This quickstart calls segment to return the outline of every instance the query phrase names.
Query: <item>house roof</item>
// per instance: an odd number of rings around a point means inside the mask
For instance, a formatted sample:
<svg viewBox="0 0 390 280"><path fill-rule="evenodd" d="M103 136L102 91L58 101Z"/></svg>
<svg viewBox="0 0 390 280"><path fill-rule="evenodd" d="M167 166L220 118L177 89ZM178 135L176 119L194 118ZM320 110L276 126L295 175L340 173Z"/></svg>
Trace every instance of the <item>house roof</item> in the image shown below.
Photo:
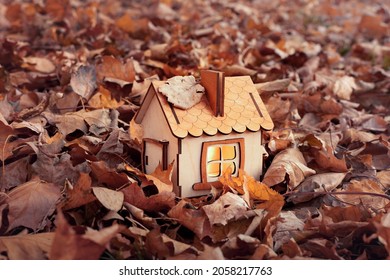
<svg viewBox="0 0 390 280"><path fill-rule="evenodd" d="M160 82L153 82L154 90L149 90L137 115L135 121L140 123L147 108L152 99L147 95L155 93L157 97L170 128L173 134L179 138L184 138L189 135L198 137L204 134L212 136L219 132L223 134L228 134L234 131L241 134L247 130L252 131L257 131L262 128L268 130L273 129L273 123L250 77L248 76L240 76L238 77L225 77L224 90L225 94L224 109L224 116L215 116L209 105L206 95L202 97L201 101L189 109L184 110L173 107L162 94L158 92L158 87L164 83Z"/></svg>

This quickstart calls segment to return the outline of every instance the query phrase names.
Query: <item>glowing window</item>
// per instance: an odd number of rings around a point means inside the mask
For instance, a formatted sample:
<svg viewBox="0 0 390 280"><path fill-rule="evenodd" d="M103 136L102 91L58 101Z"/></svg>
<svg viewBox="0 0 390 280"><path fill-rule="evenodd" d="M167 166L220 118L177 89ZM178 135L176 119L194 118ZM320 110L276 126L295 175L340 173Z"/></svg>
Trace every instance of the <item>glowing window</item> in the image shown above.
<svg viewBox="0 0 390 280"><path fill-rule="evenodd" d="M203 154L202 158L204 159L202 163L202 182L210 182L217 181L219 177L223 174L226 169L230 167L232 171L232 176L238 176L238 168L243 168L243 162L244 154L243 156L244 143L243 139L234 139L230 140L217 141L209 142L205 142L203 148Z"/></svg>

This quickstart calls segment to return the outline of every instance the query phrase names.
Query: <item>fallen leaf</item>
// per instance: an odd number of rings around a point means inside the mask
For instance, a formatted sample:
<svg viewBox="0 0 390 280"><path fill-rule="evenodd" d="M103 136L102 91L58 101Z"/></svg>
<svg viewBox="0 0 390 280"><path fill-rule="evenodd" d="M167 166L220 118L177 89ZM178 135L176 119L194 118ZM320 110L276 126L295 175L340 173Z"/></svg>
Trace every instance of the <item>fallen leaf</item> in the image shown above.
<svg viewBox="0 0 390 280"><path fill-rule="evenodd" d="M174 76L166 81L166 83L158 87L158 91L167 97L168 102L172 104L176 107L185 110L190 108L199 103L201 99L205 92L204 87L198 83L196 81L194 76Z"/></svg>
<svg viewBox="0 0 390 280"><path fill-rule="evenodd" d="M146 18L142 18L136 19L138 18L134 18L129 14L124 14L124 15L116 20L116 25L124 31L138 38L139 37L149 32L149 20Z"/></svg>
<svg viewBox="0 0 390 280"><path fill-rule="evenodd" d="M206 214L212 226L213 225L218 224L225 225L231 220L236 220L244 216L247 211L247 205L245 201L239 196L229 192L227 192L210 205L206 205L202 208Z"/></svg>
<svg viewBox="0 0 390 280"><path fill-rule="evenodd" d="M146 249L153 257L162 260L160 259L165 259L170 256L174 254L171 252L170 247L166 244L164 243L162 235L159 230L160 229L156 228L152 230L147 233L146 237L145 244Z"/></svg>
<svg viewBox="0 0 390 280"><path fill-rule="evenodd" d="M316 173L314 170L307 167L306 162L302 154L298 149L294 148L289 148L277 154L265 174L262 182L268 186L273 186L281 183L287 180L287 184L291 190L297 186L308 176L312 175Z"/></svg>
<svg viewBox="0 0 390 280"><path fill-rule="evenodd" d="M224 256L229 259L236 258L247 258L253 255L257 248L260 244L261 243L259 239L249 236L242 234L238 234L237 236L230 239L222 246L221 247Z"/></svg>
<svg viewBox="0 0 390 280"><path fill-rule="evenodd" d="M277 80L263 83L259 83L255 84L256 89L261 92L264 91L279 91L286 90L292 81L289 79L279 79L281 80Z"/></svg>
<svg viewBox="0 0 390 280"><path fill-rule="evenodd" d="M115 98L114 99L110 91L101 85L100 85L97 92L89 99L88 104L94 108L104 108L115 109L123 105L125 101L121 100L118 102Z"/></svg>
<svg viewBox="0 0 390 280"><path fill-rule="evenodd" d="M243 183L244 191L249 193L249 196L251 199L263 201L276 200L282 200L283 202L283 197L277 192L274 190L270 188L265 184L255 180L253 177L249 176L246 174L244 174L244 181Z"/></svg>
<svg viewBox="0 0 390 280"><path fill-rule="evenodd" d="M305 243L299 246L303 249L309 252L310 252L310 256L313 257L322 259L335 260L340 260L342 259L338 254L336 250L336 245L334 245L331 241L321 238L312 238Z"/></svg>
<svg viewBox="0 0 390 280"><path fill-rule="evenodd" d="M213 247L209 246L206 244L204 244L204 246L203 251L200 252L196 259L199 260L225 260L225 258L222 251L220 247Z"/></svg>
<svg viewBox="0 0 390 280"><path fill-rule="evenodd" d="M9 144L11 138L15 133L13 128L7 124L6 124L1 121L0 122L0 159L2 162L6 159L12 155L12 149L7 148L7 147Z"/></svg>
<svg viewBox="0 0 390 280"><path fill-rule="evenodd" d="M338 79L337 79L333 87L333 91L335 95L342 99L349 100L350 100L354 89L358 87L357 86L353 77L349 76L344 76Z"/></svg>
<svg viewBox="0 0 390 280"><path fill-rule="evenodd" d="M375 181L368 179L363 179L361 180L351 180L350 182L343 191L348 192L355 193L353 192L358 192L359 194L349 194L351 195L343 194L337 195L337 199L348 204L357 205L361 204L372 209L375 211L379 211L383 210L385 206L389 203L389 200L383 197L375 196L375 194L384 194L383 188ZM360 194L361 193L367 193L365 194Z"/></svg>
<svg viewBox="0 0 390 280"><path fill-rule="evenodd" d="M119 173L112 169L108 167L106 163L103 161L94 161L96 162L91 162L90 165L92 172L91 174L93 178L97 178L96 179L100 184L104 184L104 185L113 189L117 189L125 186L130 183L130 181L128 177L125 173Z"/></svg>
<svg viewBox="0 0 390 280"><path fill-rule="evenodd" d="M98 200L104 207L108 209L116 212L120 210L122 208L124 200L124 194L121 192L113 190L107 189L109 188L97 187L92 187L93 194L95 195Z"/></svg>
<svg viewBox="0 0 390 280"><path fill-rule="evenodd" d="M281 247L281 246L289 241L295 232L303 231L305 223L295 215L295 213L291 211L287 211L285 212L281 212L278 220L276 224L276 228L273 235L274 244L273 251L278 251Z"/></svg>
<svg viewBox="0 0 390 280"><path fill-rule="evenodd" d="M384 170L377 173L377 178L379 179L380 183L384 188L389 189L390 189L390 170Z"/></svg>
<svg viewBox="0 0 390 280"><path fill-rule="evenodd" d="M171 180L173 170L173 166L174 162L172 162L168 167L166 170L162 170L162 167L160 163L158 165L152 174L145 174L146 178L149 180L153 181L154 184L158 189L160 193L164 191L171 192L173 191L173 184Z"/></svg>
<svg viewBox="0 0 390 280"><path fill-rule="evenodd" d="M97 260L101 255L110 241L122 228L122 227L117 224L110 227L105 228L100 231L86 231L71 227L67 222L62 212L58 212L56 222L57 226L51 248L49 254L49 259L54 260Z"/></svg>
<svg viewBox="0 0 390 280"><path fill-rule="evenodd" d="M106 81L116 83L122 87L133 82L135 79L135 73L134 66L132 60L128 60L124 64L117 59L111 56L102 56L102 63L97 66L97 76L100 81Z"/></svg>
<svg viewBox="0 0 390 280"><path fill-rule="evenodd" d="M204 211L203 210L194 208L191 204L183 200L182 200L168 212L168 216L177 220L181 224L194 232L199 239L202 239L207 236L211 236L211 228L210 223Z"/></svg>
<svg viewBox="0 0 390 280"><path fill-rule="evenodd" d="M320 174L316 174L307 178L299 185L295 188L293 193L289 196L288 201L295 203L300 203L311 200L318 196L324 194L316 194L316 192L330 192L340 185L347 173L322 173ZM295 192L299 195L294 195Z"/></svg>
<svg viewBox="0 0 390 280"><path fill-rule="evenodd" d="M55 210L55 206L60 197L60 187L54 184L42 181L37 177L35 177L29 181L15 188L9 192L7 202L9 205L9 215L8 213L9 226L8 231L16 227L21 226L27 227L36 231L43 224L45 219Z"/></svg>
<svg viewBox="0 0 390 280"><path fill-rule="evenodd" d="M70 84L74 92L75 92L80 96L86 99L87 100L89 100L92 95L97 87L96 79L97 79L96 75L96 71L94 67L90 66L81 66L73 73L72 74Z"/></svg>
<svg viewBox="0 0 390 280"><path fill-rule="evenodd" d="M62 202L60 207L64 210L72 209L89 203L96 200L96 197L92 194L92 190L91 186L92 182L91 177L86 173L80 173L80 177L74 186L70 190L69 187L66 191L66 201Z"/></svg>
<svg viewBox="0 0 390 280"><path fill-rule="evenodd" d="M24 57L22 67L32 71L35 71L47 74L49 74L55 71L56 67L51 60L48 59L43 57L35 57L29 56L31 57Z"/></svg>
<svg viewBox="0 0 390 280"><path fill-rule="evenodd" d="M152 196L146 197L142 189L136 183L132 183L131 185L120 190L124 193L124 201L137 207L145 211L153 212L167 210L171 209L175 204L175 194L172 192L162 192Z"/></svg>
<svg viewBox="0 0 390 280"><path fill-rule="evenodd" d="M379 222L374 222L374 224L377 230L377 233L379 241L384 245L386 249L388 254L390 255L390 213L386 213L381 217Z"/></svg>
<svg viewBox="0 0 390 280"><path fill-rule="evenodd" d="M42 260L47 259L54 237L54 233L50 232L45 233L31 234L21 234L13 236L0 236L0 250L1 254L6 256L10 260Z"/></svg>
<svg viewBox="0 0 390 280"><path fill-rule="evenodd" d="M109 131L111 120L108 109L99 109L90 111L81 110L76 112L71 112L60 115L54 114L47 112L42 113L49 123L55 124L63 135L67 135L77 130L79 130L85 133L91 132L97 136L98 136L102 133Z"/></svg>

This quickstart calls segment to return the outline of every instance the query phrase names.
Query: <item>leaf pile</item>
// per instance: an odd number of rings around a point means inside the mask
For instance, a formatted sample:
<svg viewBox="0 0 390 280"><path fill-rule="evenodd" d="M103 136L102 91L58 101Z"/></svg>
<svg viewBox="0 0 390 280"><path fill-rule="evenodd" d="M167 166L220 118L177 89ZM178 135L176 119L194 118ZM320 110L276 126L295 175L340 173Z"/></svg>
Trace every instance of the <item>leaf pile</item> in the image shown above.
<svg viewBox="0 0 390 280"><path fill-rule="evenodd" d="M17 0L0 3L0 259L388 259L390 255L390 155L389 130L390 112L390 6L382 1L338 1L337 5L326 0L302 1L203 1L157 0L141 1L73 1L65 0L27 1ZM267 153L263 177L254 179L241 170L237 179L228 170L220 179L223 187L199 198L178 198L172 191L171 172L158 169L148 176L140 171L140 149L138 135L129 125L152 80L166 80L176 75L199 75L197 70L206 68L221 70L227 75L250 75L275 124L275 130L264 133Z"/></svg>

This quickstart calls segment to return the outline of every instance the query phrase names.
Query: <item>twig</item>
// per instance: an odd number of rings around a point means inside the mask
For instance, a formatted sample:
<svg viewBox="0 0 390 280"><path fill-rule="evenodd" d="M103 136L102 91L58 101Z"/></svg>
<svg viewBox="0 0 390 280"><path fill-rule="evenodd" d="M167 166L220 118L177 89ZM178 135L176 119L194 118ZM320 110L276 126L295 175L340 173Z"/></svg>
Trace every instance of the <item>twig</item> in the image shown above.
<svg viewBox="0 0 390 280"><path fill-rule="evenodd" d="M384 198L388 200L390 200L390 196L383 194L367 192L355 192L357 191L351 192L345 192L341 191L331 192L322 191L318 192L303 192L293 193L291 192L283 194L283 196L296 196L312 194L321 195L363 195L367 195L376 196Z"/></svg>

